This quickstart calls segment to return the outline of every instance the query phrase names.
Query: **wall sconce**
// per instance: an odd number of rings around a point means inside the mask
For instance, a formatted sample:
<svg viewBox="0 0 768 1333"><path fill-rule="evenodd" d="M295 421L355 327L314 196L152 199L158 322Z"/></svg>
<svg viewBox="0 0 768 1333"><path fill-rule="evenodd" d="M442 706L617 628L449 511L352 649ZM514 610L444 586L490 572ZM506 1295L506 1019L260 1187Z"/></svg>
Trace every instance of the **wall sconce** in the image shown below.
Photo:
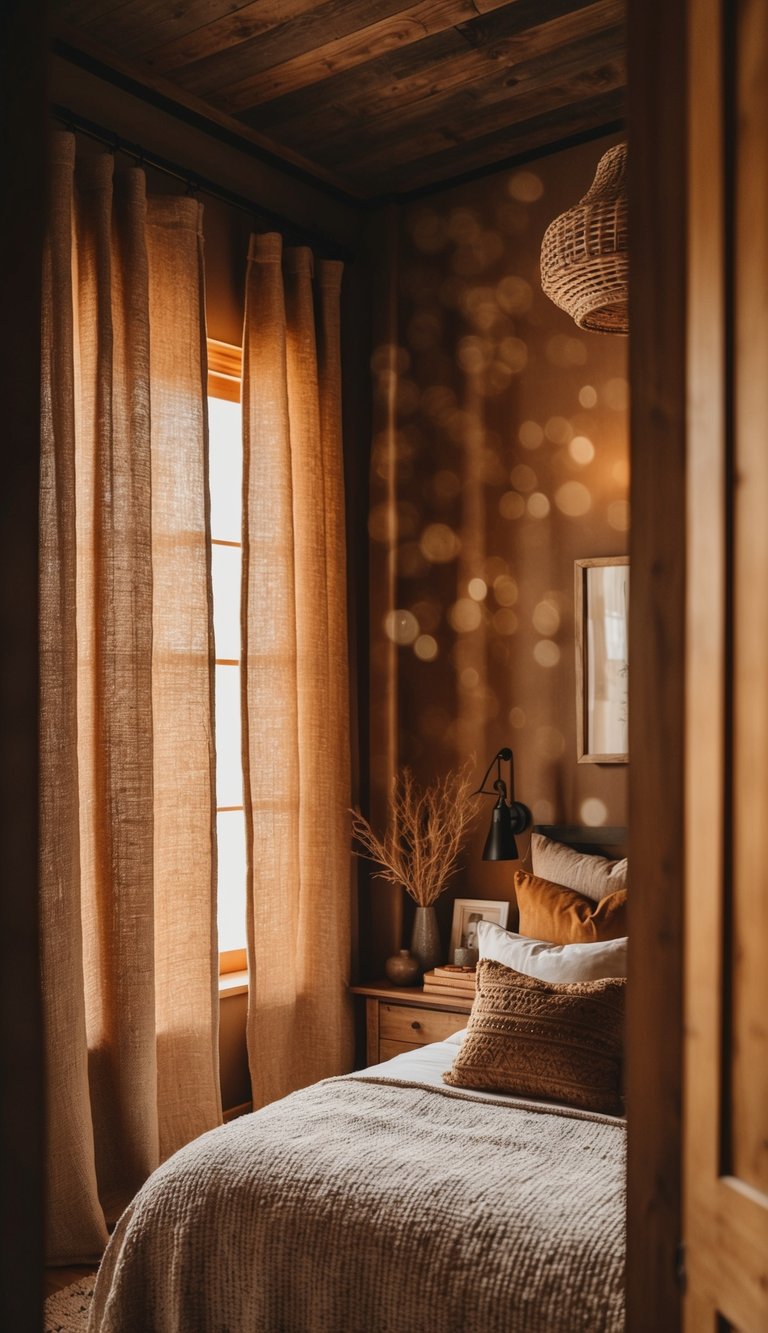
<svg viewBox="0 0 768 1333"><path fill-rule="evenodd" d="M481 859L494 861L519 859L515 836L524 832L532 822L531 812L526 806L514 799L513 751L505 746L498 752L489 765L478 790L472 794L497 795L497 800L493 810L491 824ZM502 761L509 763L509 797L501 772ZM497 771L491 790L485 788L485 784L495 763Z"/></svg>

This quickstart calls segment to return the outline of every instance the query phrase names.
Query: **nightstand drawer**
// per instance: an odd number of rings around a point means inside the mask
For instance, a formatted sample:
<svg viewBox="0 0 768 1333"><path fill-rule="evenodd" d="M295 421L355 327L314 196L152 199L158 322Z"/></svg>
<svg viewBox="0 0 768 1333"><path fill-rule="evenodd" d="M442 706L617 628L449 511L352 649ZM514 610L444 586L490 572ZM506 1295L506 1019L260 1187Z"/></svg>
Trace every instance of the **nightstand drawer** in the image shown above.
<svg viewBox="0 0 768 1333"><path fill-rule="evenodd" d="M381 1003L379 1007L379 1034L381 1040L420 1045L443 1040L467 1025L467 1016L431 1010L421 1007L395 1004Z"/></svg>

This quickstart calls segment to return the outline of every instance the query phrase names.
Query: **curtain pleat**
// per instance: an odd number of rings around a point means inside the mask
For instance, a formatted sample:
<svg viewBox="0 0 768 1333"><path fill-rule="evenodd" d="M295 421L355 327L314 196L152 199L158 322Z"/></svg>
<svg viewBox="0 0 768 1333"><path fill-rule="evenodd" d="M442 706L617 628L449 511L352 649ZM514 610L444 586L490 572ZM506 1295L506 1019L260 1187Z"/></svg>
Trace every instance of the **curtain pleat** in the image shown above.
<svg viewBox="0 0 768 1333"><path fill-rule="evenodd" d="M213 658L206 494L205 368L198 205L188 200L147 202L144 174L136 168L115 173L113 157L100 154L76 162L72 135L56 135L53 154L51 225L45 260L41 536L41 767L42 787L41 906L49 1100L49 1258L62 1263L91 1258L104 1247L106 1227L162 1158L187 1139L218 1122L216 955L214 915Z"/></svg>
<svg viewBox="0 0 768 1333"><path fill-rule="evenodd" d="M349 733L343 478L340 421L340 363L338 341L340 265L322 265L315 284L312 256L305 248L284 252L278 235L252 237L247 276L243 363L244 497L242 622L243 626L243 749L248 850L249 1058L255 1105L264 1104L314 1080L349 1069L352 1057L348 983L351 927L350 855L346 814L349 803Z"/></svg>

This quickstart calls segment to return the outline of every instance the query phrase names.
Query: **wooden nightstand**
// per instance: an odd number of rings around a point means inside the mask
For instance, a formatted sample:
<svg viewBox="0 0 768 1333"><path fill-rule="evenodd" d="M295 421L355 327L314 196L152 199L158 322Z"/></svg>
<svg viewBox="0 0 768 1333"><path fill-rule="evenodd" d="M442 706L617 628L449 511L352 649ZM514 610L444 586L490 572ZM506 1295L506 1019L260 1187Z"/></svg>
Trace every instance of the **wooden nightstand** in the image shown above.
<svg viewBox="0 0 768 1333"><path fill-rule="evenodd" d="M383 980L378 984L351 986L352 993L365 997L366 1007L367 1065L377 1064L397 1054L446 1038L465 1026L473 1001L456 998L443 1000L430 994L426 995L421 987L396 987Z"/></svg>

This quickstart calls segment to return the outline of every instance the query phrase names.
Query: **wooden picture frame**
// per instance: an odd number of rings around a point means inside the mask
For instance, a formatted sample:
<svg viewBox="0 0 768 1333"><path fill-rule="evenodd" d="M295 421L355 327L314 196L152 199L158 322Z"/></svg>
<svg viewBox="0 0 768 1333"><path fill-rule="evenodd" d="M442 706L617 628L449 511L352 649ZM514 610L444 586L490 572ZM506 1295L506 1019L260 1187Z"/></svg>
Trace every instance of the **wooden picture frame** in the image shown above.
<svg viewBox="0 0 768 1333"><path fill-rule="evenodd" d="M510 903L505 901L491 900L472 900L460 898L454 901L449 953L449 961L453 961L455 950L460 947L477 947L476 941L466 944L466 926L479 919L490 921L502 927L506 927L509 915Z"/></svg>
<svg viewBox="0 0 768 1333"><path fill-rule="evenodd" d="M576 666L577 757L579 763L619 764L628 762L628 644L629 556L604 557L575 560L575 602L574 611Z"/></svg>

